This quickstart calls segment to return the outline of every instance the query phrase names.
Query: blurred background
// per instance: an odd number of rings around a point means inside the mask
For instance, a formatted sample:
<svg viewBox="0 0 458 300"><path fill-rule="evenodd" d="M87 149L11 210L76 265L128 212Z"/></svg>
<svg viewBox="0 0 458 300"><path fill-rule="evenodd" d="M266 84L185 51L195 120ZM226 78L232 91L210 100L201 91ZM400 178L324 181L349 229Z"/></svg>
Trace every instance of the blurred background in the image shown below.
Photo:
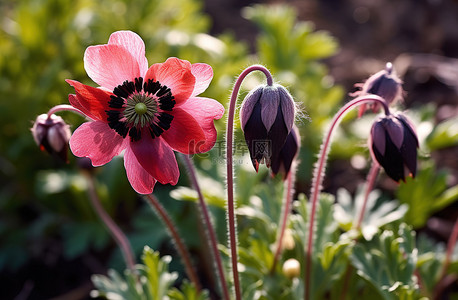
<svg viewBox="0 0 458 300"><path fill-rule="evenodd" d="M87 46L107 43L110 34L117 30L133 30L145 40L148 63L163 62L167 57L176 56L194 63L203 62L212 65L215 74L211 85L204 95L218 100L226 106L235 77L249 64L262 63L270 69L277 80L288 88L304 110L298 122L302 138L301 160L296 183L297 192L308 194L313 164L325 129L333 115L355 90L354 84L365 80L391 61L404 83L404 99L398 109L405 109L416 125L420 141L418 177L399 186L381 174L377 186L387 194L410 206L405 219L416 229L427 233L439 242L446 241L457 217L458 143L458 0L402 1L380 0L313 1L171 0L75 0L1 0L0 7L0 280L2 299L88 299L92 285L91 274L105 274L108 268L123 270L122 255L87 200L87 186L81 174L79 161L69 153L69 164L64 163L39 150L29 132L34 119L54 106L67 102L68 94L74 92L63 80L73 79L95 86L83 69L83 55ZM127 234L137 255L146 244L164 254L175 255L166 233L152 211L131 189L125 175L122 159L117 158L105 166L96 169L97 189L105 208ZM334 140L324 190L334 194L340 186L352 192L364 181L370 162L366 141L374 114L356 120L356 113L346 117ZM176 221L197 261L206 255L201 252L199 230L195 231L196 213L194 203L170 187L157 184L155 193ZM217 122L220 141L208 156L196 157L196 163L204 178L213 178L222 164L222 141L225 117ZM212 209L221 243L225 243L224 205L215 205ZM252 75L244 83L241 99L252 88L263 81L262 76ZM64 112L60 114L74 130L84 121L81 117ZM183 168L178 187L190 186ZM235 141L243 152L244 142L239 130ZM182 271L176 259L173 268ZM200 275L210 281L208 272ZM223 192L217 196L224 202Z"/></svg>

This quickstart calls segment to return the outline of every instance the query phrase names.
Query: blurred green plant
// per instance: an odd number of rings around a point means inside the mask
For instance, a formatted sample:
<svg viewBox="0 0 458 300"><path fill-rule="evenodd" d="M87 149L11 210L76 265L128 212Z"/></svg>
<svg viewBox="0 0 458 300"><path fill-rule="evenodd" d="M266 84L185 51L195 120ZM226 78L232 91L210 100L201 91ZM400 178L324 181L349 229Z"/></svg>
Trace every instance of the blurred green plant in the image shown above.
<svg viewBox="0 0 458 300"><path fill-rule="evenodd" d="M91 296L96 297L103 297L110 300L153 300L160 299L183 300L203 300L208 299L208 293L205 291L200 292L193 286L187 282L184 282L179 289L173 287L178 278L178 273L169 271L169 265L172 259L171 255L160 257L159 252L155 252L150 247L145 247L143 251L142 260L142 264L137 266L137 274L125 270L124 278L114 270L110 270L108 276L100 275L94 275L92 280L97 290L92 291Z"/></svg>
<svg viewBox="0 0 458 300"><path fill-rule="evenodd" d="M63 245L60 255L71 261L91 251L111 253L103 263L118 270L122 269L120 256L104 227L92 211L86 197L86 187L77 169L77 160L71 157L69 165L59 165L37 150L29 133L32 119L54 105L66 102L71 89L63 80L70 78L92 85L83 68L83 54L86 46L105 43L113 31L127 29L137 32L144 38L150 64L175 56L194 62L206 62L214 68L214 80L204 95L224 102L228 99L234 76L249 63L255 61L266 65L281 83L287 86L303 111L299 121L302 139L298 180L302 186L308 183L324 129L345 94L341 86L336 86L321 60L332 56L339 48L337 41L326 32L314 30L313 23L298 21L295 10L287 6L255 5L244 10L244 16L260 27L255 52L250 55L247 46L228 34L217 37L208 34L210 20L202 12L202 2L195 0L139 0L134 3L126 0L79 1L51 0L8 0L0 3L2 18L0 26L0 93L0 179L3 185L0 191L0 271L16 271L33 259L40 259L46 251L46 240L54 239ZM340 299L344 291L344 298L417 299L422 295L430 296L439 280L444 250L430 241L415 241L413 228L421 227L433 213L457 201L457 187L448 187L446 175L423 160L416 179L401 184L395 194L402 206L375 191L371 193L360 235L350 232L361 206L362 188L353 197L342 189L337 196L322 193L316 218L316 238L312 268L313 299ZM256 176L246 156L247 150L239 130L236 141L235 165L240 264L244 299L299 299L303 297L303 269L298 277L292 278L282 273L282 264L291 257L303 262L309 210L306 197L302 194L294 202L294 212L288 225L295 243L291 249L285 249L275 270L271 271L284 185L279 178L271 178L263 167ZM182 267L175 261L145 247L138 275L110 270L108 276L94 275L95 293L111 299L160 299L166 295L171 299L208 299L208 293L198 294L195 287L185 281L181 283ZM147 245L155 249L167 249L167 234L151 211L129 187L120 158L96 170L98 192L105 208L126 231L137 254ZM195 156L203 192L211 210L222 253L227 254L226 241L224 167L223 148L219 142L208 154ZM197 257L206 257L201 245L201 227L197 231L198 215L195 205L196 195L183 175L175 189L158 185L154 192L175 220L188 245ZM342 123L345 139L338 136L330 158L349 158L356 153L369 156L364 144L373 115L355 121L353 113ZM457 145L456 121L450 119L434 127L431 121L431 108L417 112L423 128L429 129L420 142L427 149L421 151L424 160L427 152ZM243 84L246 91L262 82L261 76L252 75ZM458 271L458 255L454 255L448 273ZM82 119L65 114L64 118L76 127ZM216 123L220 133L224 127L223 120ZM355 268L347 273L345 268L350 263ZM420 290L417 280L421 280L426 290ZM348 280L351 284L346 292L344 283ZM307 124L307 114L314 119Z"/></svg>

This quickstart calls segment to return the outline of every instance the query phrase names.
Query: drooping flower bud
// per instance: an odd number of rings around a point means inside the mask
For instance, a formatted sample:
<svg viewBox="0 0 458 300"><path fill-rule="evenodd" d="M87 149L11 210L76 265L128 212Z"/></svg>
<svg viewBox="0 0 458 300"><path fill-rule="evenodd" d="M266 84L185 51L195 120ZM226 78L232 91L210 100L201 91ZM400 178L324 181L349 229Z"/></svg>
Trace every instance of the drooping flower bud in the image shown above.
<svg viewBox="0 0 458 300"><path fill-rule="evenodd" d="M292 97L286 89L279 85L268 86L264 85L253 90L247 95L242 104L240 115L242 129L247 143L254 168L257 172L260 163L265 163L269 168L273 161L277 161L284 144L293 126L295 115L295 105Z"/></svg>
<svg viewBox="0 0 458 300"><path fill-rule="evenodd" d="M40 114L37 118L31 130L33 136L36 143L42 151L46 151L52 155L56 156L67 162L68 143L71 136L71 132L69 127L62 118L53 114L49 118L47 114Z"/></svg>
<svg viewBox="0 0 458 300"><path fill-rule="evenodd" d="M272 157L271 167L272 173L275 175L281 173L285 179L291 168L292 163L295 158L298 154L300 146L300 137L298 128L294 124L292 129L287 137L285 142L277 158Z"/></svg>
<svg viewBox="0 0 458 300"><path fill-rule="evenodd" d="M392 104L398 99L402 99L402 82L396 74L391 63L387 62L385 69L380 71L373 75L362 85L362 89L352 94L352 96L356 96L372 94L377 95L384 99L388 105ZM364 104L359 107L358 116L360 117L364 114L367 105L369 105L374 113L379 111L381 105L377 102L372 103L374 104Z"/></svg>
<svg viewBox="0 0 458 300"><path fill-rule="evenodd" d="M402 114L397 114L381 117L372 125L369 141L369 147L373 157L384 169L387 175L397 182L401 180L405 181L405 176L411 176L415 178L417 166L417 149L419 145L416 133L410 120Z"/></svg>

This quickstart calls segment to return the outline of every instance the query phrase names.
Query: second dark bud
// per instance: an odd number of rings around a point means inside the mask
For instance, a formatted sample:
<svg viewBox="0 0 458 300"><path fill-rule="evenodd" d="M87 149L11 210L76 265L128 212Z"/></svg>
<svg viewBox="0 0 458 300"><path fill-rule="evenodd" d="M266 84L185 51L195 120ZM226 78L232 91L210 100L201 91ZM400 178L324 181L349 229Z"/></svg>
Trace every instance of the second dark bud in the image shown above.
<svg viewBox="0 0 458 300"><path fill-rule="evenodd" d="M264 85L251 91L245 98L242 104L240 115L241 124L254 168L257 172L260 164L265 163L267 167L271 166L274 174L280 171L288 173L291 165L292 159L284 159L283 156L292 157L296 155L299 145L299 140L298 131L294 132L294 140L292 136L289 138L296 142L296 147L288 145L287 149L283 149L286 141L292 130L295 118L295 106L293 98L283 86L277 85L270 86Z"/></svg>

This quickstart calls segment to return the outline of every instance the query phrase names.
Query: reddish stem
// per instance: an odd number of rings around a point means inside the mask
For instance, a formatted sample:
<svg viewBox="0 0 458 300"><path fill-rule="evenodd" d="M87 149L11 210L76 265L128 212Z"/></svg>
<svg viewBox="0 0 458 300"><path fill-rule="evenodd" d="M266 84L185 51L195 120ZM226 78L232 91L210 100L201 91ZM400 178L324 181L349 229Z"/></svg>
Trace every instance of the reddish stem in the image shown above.
<svg viewBox="0 0 458 300"><path fill-rule="evenodd" d="M295 162L293 161L290 171L288 174L287 179L285 186L284 200L283 204L280 224L280 228L277 240L277 248L275 252L274 257L273 264L271 268L271 273L274 273L277 264L282 250L282 246L287 223L289 214L291 209L290 208L292 200L293 188L294 183L295 179L295 175L296 169Z"/></svg>
<svg viewBox="0 0 458 300"><path fill-rule="evenodd" d="M235 108L237 100L237 96L243 79L250 73L254 71L261 71L266 75L268 85L272 87L273 80L269 71L264 67L260 65L254 65L247 68L241 73L237 79L232 92L229 104L228 117L226 133L226 144L227 184L228 201L227 208L229 239L229 245L231 253L231 261L234 285L235 295L236 300L241 300L241 293L237 263L237 238L235 218L233 170L233 159L232 155L233 151L233 139Z"/></svg>
<svg viewBox="0 0 458 300"><path fill-rule="evenodd" d="M189 278L194 285L198 290L201 290L201 286L196 273L192 265L189 252L178 232L175 225L163 206L160 203L156 197L152 194L147 194L147 198L152 206L159 217L166 226L174 242L174 244L182 260L187 274Z"/></svg>
<svg viewBox="0 0 458 300"><path fill-rule="evenodd" d="M377 176L379 172L380 168L379 164L377 162L373 161L369 172L367 177L365 191L362 208L361 209L358 220L355 227L358 231L360 229L363 221L366 209L368 198L370 193L373 189ZM351 275L353 268L350 263L347 263L347 267L344 275L345 277L343 285L342 292L339 299L345 299L348 291L348 287Z"/></svg>
<svg viewBox="0 0 458 300"><path fill-rule="evenodd" d="M379 164L377 162L373 161L367 178L363 203L355 229L359 230L363 221L366 209L368 198L370 193L373 189L375 182L376 179L379 172L380 168Z"/></svg>
<svg viewBox="0 0 458 300"><path fill-rule="evenodd" d="M310 224L309 228L307 249L305 255L306 258L304 278L304 300L310 300L310 287L311 265L311 261L313 245L313 232L316 209L318 197L322 187L324 169L327 159L331 139L333 131L336 128L347 111L355 106L360 105L365 103L376 102L380 103L383 107L386 115L390 114L389 109L383 98L375 95L364 95L354 99L343 106L332 119L330 128L327 134L325 135L314 173L314 178L312 184L312 191L311 200L312 206L310 216Z"/></svg>
<svg viewBox="0 0 458 300"><path fill-rule="evenodd" d="M86 175L88 186L88 191L90 200L93 207L100 218L106 226L120 248L127 266L131 271L135 271L135 261L132 249L128 239L122 231L104 209L96 193L94 179L92 175L86 172L83 173Z"/></svg>
<svg viewBox="0 0 458 300"><path fill-rule="evenodd" d="M220 287L225 300L230 300L229 290L227 286L222 262L220 254L218 248L218 244L215 232L212 224L210 218L209 212L199 185L194 165L191 159L188 155L181 155L183 156L189 172L191 181L198 195L199 205L201 212L202 212L205 225L204 227L210 248L212 250L213 260L216 266L216 273L218 278L220 282Z"/></svg>
<svg viewBox="0 0 458 300"><path fill-rule="evenodd" d="M84 117L91 119L80 110L70 105L64 104L63 104L52 107L47 114L49 118L51 115L61 111L70 111L78 114Z"/></svg>

